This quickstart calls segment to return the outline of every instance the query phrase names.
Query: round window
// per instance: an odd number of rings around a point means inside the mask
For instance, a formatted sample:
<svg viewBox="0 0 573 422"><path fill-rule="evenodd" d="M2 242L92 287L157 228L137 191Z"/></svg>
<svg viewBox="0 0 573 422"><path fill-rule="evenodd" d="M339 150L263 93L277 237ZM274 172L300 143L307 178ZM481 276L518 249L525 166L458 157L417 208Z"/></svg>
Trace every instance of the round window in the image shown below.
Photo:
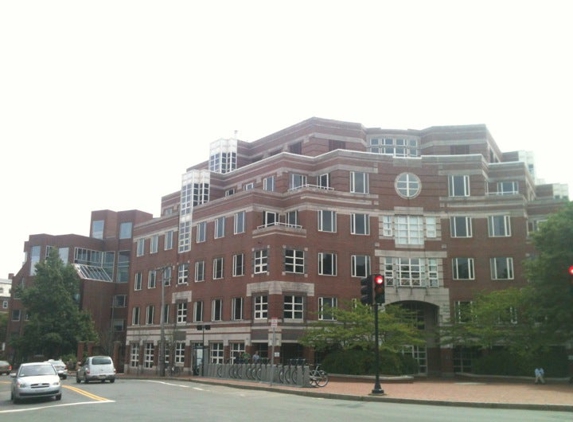
<svg viewBox="0 0 573 422"><path fill-rule="evenodd" d="M404 198L411 198L415 197L420 193L421 187L421 183L419 178L415 174L409 173L402 173L396 178L395 183L395 188L398 194L399 195Z"/></svg>

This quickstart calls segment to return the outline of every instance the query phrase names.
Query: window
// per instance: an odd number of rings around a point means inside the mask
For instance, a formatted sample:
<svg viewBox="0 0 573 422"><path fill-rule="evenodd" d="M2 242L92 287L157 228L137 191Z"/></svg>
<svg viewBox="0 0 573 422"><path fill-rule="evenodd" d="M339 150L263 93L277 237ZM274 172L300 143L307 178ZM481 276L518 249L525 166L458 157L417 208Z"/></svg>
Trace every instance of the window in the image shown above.
<svg viewBox="0 0 573 422"><path fill-rule="evenodd" d="M14 321L20 321L21 317L21 310L17 309L13 309L15 310L12 310L12 316L11 320Z"/></svg>
<svg viewBox="0 0 573 422"><path fill-rule="evenodd" d="M132 231L133 223L131 222L125 222L120 224L120 231L119 238L122 239L130 239L132 236Z"/></svg>
<svg viewBox="0 0 573 422"><path fill-rule="evenodd" d="M223 343L210 343L209 345L210 353L210 357L211 363L216 364L223 364L224 362L224 347Z"/></svg>
<svg viewBox="0 0 573 422"><path fill-rule="evenodd" d="M189 272L189 264L187 263L183 263L185 264L180 264L178 267L178 277L177 284L181 285L182 284L188 284Z"/></svg>
<svg viewBox="0 0 573 422"><path fill-rule="evenodd" d="M319 320L328 320L332 321L336 320L332 312L332 309L337 308L337 298L331 297L319 297Z"/></svg>
<svg viewBox="0 0 573 422"><path fill-rule="evenodd" d="M369 214L351 214L351 234L360 235L370 235L369 218Z"/></svg>
<svg viewBox="0 0 573 422"><path fill-rule="evenodd" d="M173 249L174 245L174 231L172 230L170 230L166 232L164 236L164 250L169 250Z"/></svg>
<svg viewBox="0 0 573 422"><path fill-rule="evenodd" d="M415 216L408 215L404 216L395 216L396 226L395 225L396 237L395 239L397 244L410 245L422 245L424 242L423 219L421 216Z"/></svg>
<svg viewBox="0 0 573 422"><path fill-rule="evenodd" d="M232 320L242 320L243 318L243 298L237 297L232 299Z"/></svg>
<svg viewBox="0 0 573 422"><path fill-rule="evenodd" d="M203 320L203 301L196 301L194 304L193 316L194 322L202 322Z"/></svg>
<svg viewBox="0 0 573 422"><path fill-rule="evenodd" d="M303 320L303 296L286 295L284 298L283 316L286 321L288 319L293 320Z"/></svg>
<svg viewBox="0 0 573 422"><path fill-rule="evenodd" d="M222 300L220 299L214 299L212 302L211 316L211 320L214 321L221 321L222 319Z"/></svg>
<svg viewBox="0 0 573 422"><path fill-rule="evenodd" d="M466 323L472 320L472 301L456 301L454 309L455 313L455 319L456 323Z"/></svg>
<svg viewBox="0 0 573 422"><path fill-rule="evenodd" d="M161 277L163 282L165 286L169 286L171 285L172 271L172 267L170 266L166 266L162 268L161 273Z"/></svg>
<svg viewBox="0 0 573 422"><path fill-rule="evenodd" d="M370 274L370 256L364 255L351 255L351 277L365 277Z"/></svg>
<svg viewBox="0 0 573 422"><path fill-rule="evenodd" d="M174 360L175 364L184 364L185 360L185 342L183 341L177 341L175 344L175 358Z"/></svg>
<svg viewBox="0 0 573 422"><path fill-rule="evenodd" d="M514 278L513 265L513 259L508 257L498 257L494 258L490 258L490 262L491 276L492 280L511 280Z"/></svg>
<svg viewBox="0 0 573 422"><path fill-rule="evenodd" d="M142 290L142 283L143 275L141 272L137 272L135 275L134 284L134 291L137 291Z"/></svg>
<svg viewBox="0 0 573 422"><path fill-rule="evenodd" d="M135 368L139 367L139 361L140 347L139 343L131 343L130 346L131 350L130 357L130 367Z"/></svg>
<svg viewBox="0 0 573 422"><path fill-rule="evenodd" d="M118 251L117 278L117 282L120 283L129 282L129 273L130 259L131 251Z"/></svg>
<svg viewBox="0 0 573 422"><path fill-rule="evenodd" d="M233 276L235 277L244 275L245 265L244 258L244 254L237 254L233 255Z"/></svg>
<svg viewBox="0 0 573 422"><path fill-rule="evenodd" d="M337 255L333 253L318 253L318 267L319 265L318 271L319 275L337 276L337 261L336 259Z"/></svg>
<svg viewBox="0 0 573 422"><path fill-rule="evenodd" d="M382 271L385 278L385 286L412 287L439 287L438 259L432 258L418 258L396 257L385 257Z"/></svg>
<svg viewBox="0 0 573 422"><path fill-rule="evenodd" d="M114 319L112 323L113 325L113 331L117 332L121 332L125 331L125 321L122 319Z"/></svg>
<svg viewBox="0 0 573 422"><path fill-rule="evenodd" d="M223 265L224 261L222 256L217 258L213 259L213 279L222 279L223 277Z"/></svg>
<svg viewBox="0 0 573 422"><path fill-rule="evenodd" d="M140 308L138 307L134 307L132 310L132 325L139 325L140 323Z"/></svg>
<svg viewBox="0 0 573 422"><path fill-rule="evenodd" d="M151 270L148 274L148 289L152 289L156 288L156 272L155 270Z"/></svg>
<svg viewBox="0 0 573 422"><path fill-rule="evenodd" d="M98 239L103 239L104 233L104 221L102 220L92 221L92 237Z"/></svg>
<svg viewBox="0 0 573 422"><path fill-rule="evenodd" d="M454 258L452 261L453 275L453 279L458 280L475 280L474 265L474 258Z"/></svg>
<svg viewBox="0 0 573 422"><path fill-rule="evenodd" d="M371 138L369 141L369 151L374 153L391 155L397 157L415 157L419 155L418 148L418 139L394 138Z"/></svg>
<svg viewBox="0 0 573 422"><path fill-rule="evenodd" d="M150 342L149 342L145 344L144 365L145 368L150 369L148 368L153 368L154 360L154 344Z"/></svg>
<svg viewBox="0 0 573 422"><path fill-rule="evenodd" d="M449 177L449 197L465 197L470 196L470 181L469 176L465 175L453 175Z"/></svg>
<svg viewBox="0 0 573 422"><path fill-rule="evenodd" d="M177 323L186 323L187 321L187 302L178 302L177 305L177 320L176 318Z"/></svg>
<svg viewBox="0 0 573 422"><path fill-rule="evenodd" d="M450 217L450 225L451 237L465 237L467 238L472 237L472 218L470 217L459 216Z"/></svg>
<svg viewBox="0 0 573 422"><path fill-rule="evenodd" d="M517 182L499 182L497 185L497 194L500 195L514 195L519 193L519 183Z"/></svg>
<svg viewBox="0 0 573 422"><path fill-rule="evenodd" d="M231 196L235 194L235 189L233 188L231 188L225 191L225 197L227 197Z"/></svg>
<svg viewBox="0 0 573 422"><path fill-rule="evenodd" d="M136 249L136 256L138 256L139 257L144 255L145 253L145 239L139 239L137 240Z"/></svg>
<svg viewBox="0 0 573 422"><path fill-rule="evenodd" d="M197 261L195 264L195 282L198 282L205 281L205 261Z"/></svg>
<svg viewBox="0 0 573 422"><path fill-rule="evenodd" d="M245 211L237 212L234 216L234 234L244 233L245 231Z"/></svg>
<svg viewBox="0 0 573 422"><path fill-rule="evenodd" d="M363 172L351 172L350 189L350 193L358 193L365 194L369 193L369 183L368 174Z"/></svg>
<svg viewBox="0 0 573 422"><path fill-rule="evenodd" d="M317 185L322 188L330 188L330 177L328 173L320 175L317 178Z"/></svg>
<svg viewBox="0 0 573 422"><path fill-rule="evenodd" d="M113 299L113 307L116 308L122 308L126 307L127 303L127 295L115 295Z"/></svg>
<svg viewBox="0 0 573 422"><path fill-rule="evenodd" d="M488 216L488 233L490 237L510 237L511 233L510 216L506 215L500 215L496 216Z"/></svg>
<svg viewBox="0 0 573 422"><path fill-rule="evenodd" d="M298 210L293 210L295 211L291 211L287 212L286 217L286 222L287 226L292 227L298 227L299 222L298 215Z"/></svg>
<svg viewBox="0 0 573 422"><path fill-rule="evenodd" d="M207 227L206 222L201 222L197 224L196 244L197 243L201 243L206 241L206 232Z"/></svg>
<svg viewBox="0 0 573 422"><path fill-rule="evenodd" d="M254 251L254 273L257 274L264 273L268 271L268 263L269 259L268 254L268 249L262 249Z"/></svg>
<svg viewBox="0 0 573 422"><path fill-rule="evenodd" d="M290 183L290 189L297 189L307 185L307 177L306 175L296 174L291 174Z"/></svg>
<svg viewBox="0 0 573 422"><path fill-rule="evenodd" d="M154 322L154 306L152 305L150 305L146 307L146 325L152 325Z"/></svg>
<svg viewBox="0 0 573 422"><path fill-rule="evenodd" d="M251 183L247 183L244 187L245 192L246 191L254 189L254 184L253 182L249 182Z"/></svg>
<svg viewBox="0 0 573 422"><path fill-rule="evenodd" d="M274 225L278 220L278 216L276 212L263 211L263 226L266 227Z"/></svg>
<svg viewBox="0 0 573 422"><path fill-rule="evenodd" d="M318 210L318 230L325 232L336 232L336 214L334 211Z"/></svg>
<svg viewBox="0 0 573 422"><path fill-rule="evenodd" d="M382 216L382 235L385 237L392 237L393 235L393 220L392 216Z"/></svg>
<svg viewBox="0 0 573 422"><path fill-rule="evenodd" d="M215 220L215 239L221 238L225 236L225 217L220 217Z"/></svg>
<svg viewBox="0 0 573 422"><path fill-rule="evenodd" d="M153 254L154 254L158 252L158 248L159 236L157 235L153 235L150 239L150 253Z"/></svg>
<svg viewBox="0 0 573 422"><path fill-rule="evenodd" d="M285 249L284 262L284 271L288 273L294 273L305 274L304 250Z"/></svg>
<svg viewBox="0 0 573 422"><path fill-rule="evenodd" d="M259 320L264 319L265 321L268 317L268 298L265 294L260 296L255 296L254 301L254 319Z"/></svg>
<svg viewBox="0 0 573 422"><path fill-rule="evenodd" d="M268 191L274 191L275 189L275 181L274 176L270 176L263 179L263 190Z"/></svg>
<svg viewBox="0 0 573 422"><path fill-rule="evenodd" d="M248 362L244 362L243 355L245 351L245 348L244 343L234 342L233 342L228 345L230 346L231 362L235 364L243 363L247 363Z"/></svg>
<svg viewBox="0 0 573 422"><path fill-rule="evenodd" d="M421 187L420 179L415 175L411 173L401 173L396 179L395 184L395 188L398 195L404 198L414 198L420 193Z"/></svg>

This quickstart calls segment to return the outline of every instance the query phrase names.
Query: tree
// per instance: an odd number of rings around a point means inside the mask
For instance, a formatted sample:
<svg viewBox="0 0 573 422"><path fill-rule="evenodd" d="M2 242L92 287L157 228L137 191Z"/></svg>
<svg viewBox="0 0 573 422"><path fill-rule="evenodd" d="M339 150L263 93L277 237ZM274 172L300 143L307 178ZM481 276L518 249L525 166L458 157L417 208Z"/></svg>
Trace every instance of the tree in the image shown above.
<svg viewBox="0 0 573 422"><path fill-rule="evenodd" d="M531 317L526 304L523 290L515 288L508 289L478 294L471 303L461 305L455 309L455 318L453 322L439 328L442 344L461 345L465 347L478 347L484 349L491 348L495 346L502 346L514 353L522 354L531 351Z"/></svg>
<svg viewBox="0 0 573 422"><path fill-rule="evenodd" d="M93 322L89 313L80 311L76 298L79 292L79 278L72 265L65 265L60 258L56 248L52 248L45 260L36 264L36 274L32 285L27 287L17 286L16 297L20 298L29 317L24 327L23 335L13 340L13 345L21 357L26 358L36 354L51 358L56 358L66 354L76 353L78 340L97 341L97 334Z"/></svg>
<svg viewBox="0 0 573 422"><path fill-rule="evenodd" d="M573 339L573 297L570 293L570 276L567 269L573 264L573 203L569 202L564 208L549 217L547 221L541 224L539 230L532 235L533 243L536 249L537 253L532 259L526 262L527 279L531 282L525 292L526 305L530 308L532 317L535 322L535 339L538 344L562 344Z"/></svg>
<svg viewBox="0 0 573 422"><path fill-rule="evenodd" d="M329 320L320 320L310 323L305 333L299 340L302 345L313 348L318 352L338 349L342 350L361 349L365 350L374 348L374 316L370 306L353 303L345 307L336 307L323 309L323 314L327 314L333 318ZM413 314L399 305L386 305L384 311L379 313L379 331L381 340L380 349L395 352L405 345L420 345L424 344L421 332L417 327Z"/></svg>

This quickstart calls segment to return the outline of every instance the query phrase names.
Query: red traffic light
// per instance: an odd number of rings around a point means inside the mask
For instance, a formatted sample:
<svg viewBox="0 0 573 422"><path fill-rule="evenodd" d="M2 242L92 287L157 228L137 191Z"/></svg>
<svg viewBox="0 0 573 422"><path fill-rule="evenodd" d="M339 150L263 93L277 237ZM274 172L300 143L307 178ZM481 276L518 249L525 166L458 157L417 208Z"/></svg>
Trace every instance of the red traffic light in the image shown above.
<svg viewBox="0 0 573 422"><path fill-rule="evenodd" d="M384 276L380 274L376 274L372 277L375 279L373 280L375 285L379 286L383 286L384 284Z"/></svg>
<svg viewBox="0 0 573 422"><path fill-rule="evenodd" d="M573 276L573 265L571 265L568 270L569 274Z"/></svg>

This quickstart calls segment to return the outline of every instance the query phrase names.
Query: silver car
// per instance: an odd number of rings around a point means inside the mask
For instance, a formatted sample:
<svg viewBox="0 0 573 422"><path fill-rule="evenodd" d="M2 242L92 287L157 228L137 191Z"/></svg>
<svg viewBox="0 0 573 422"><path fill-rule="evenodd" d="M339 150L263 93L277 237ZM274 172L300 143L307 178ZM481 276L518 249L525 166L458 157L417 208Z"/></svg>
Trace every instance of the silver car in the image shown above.
<svg viewBox="0 0 573 422"><path fill-rule="evenodd" d="M61 400L62 395L62 391L60 378L56 370L53 365L47 362L38 362L34 363L25 363L21 365L15 374L11 374L12 378L11 395L11 400L16 403L24 399L47 397L55 397L56 400Z"/></svg>
<svg viewBox="0 0 573 422"><path fill-rule="evenodd" d="M91 381L97 381L104 382L108 379L111 383L115 382L116 372L112 358L108 356L93 356L87 358L83 364L79 368L76 373L76 382L79 383L82 381L86 384Z"/></svg>
<svg viewBox="0 0 573 422"><path fill-rule="evenodd" d="M57 360L51 359L47 361L53 365L61 379L67 379L68 374L68 370L66 365L61 359Z"/></svg>

